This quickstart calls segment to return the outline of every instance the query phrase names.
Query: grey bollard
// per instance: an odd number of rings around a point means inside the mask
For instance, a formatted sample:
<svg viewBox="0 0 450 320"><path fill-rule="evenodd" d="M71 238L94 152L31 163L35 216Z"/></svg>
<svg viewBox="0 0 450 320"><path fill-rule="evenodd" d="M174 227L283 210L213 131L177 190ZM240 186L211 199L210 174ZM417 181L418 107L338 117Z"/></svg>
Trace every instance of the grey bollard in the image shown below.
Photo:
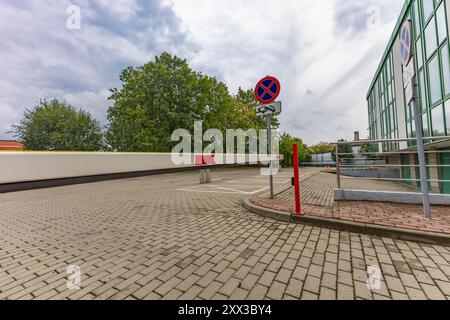
<svg viewBox="0 0 450 320"><path fill-rule="evenodd" d="M200 170L200 184L206 184L211 183L212 179L211 181L210 169Z"/></svg>
<svg viewBox="0 0 450 320"><path fill-rule="evenodd" d="M207 169L206 172L206 179L207 183L211 183L212 181L210 171L210 169Z"/></svg>

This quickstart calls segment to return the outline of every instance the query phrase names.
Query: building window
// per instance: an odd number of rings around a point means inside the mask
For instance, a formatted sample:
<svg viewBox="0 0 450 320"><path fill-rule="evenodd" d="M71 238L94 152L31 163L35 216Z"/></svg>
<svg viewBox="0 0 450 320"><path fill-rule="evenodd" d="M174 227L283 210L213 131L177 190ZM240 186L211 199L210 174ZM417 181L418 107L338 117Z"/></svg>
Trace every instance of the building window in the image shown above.
<svg viewBox="0 0 450 320"><path fill-rule="evenodd" d="M434 0L423 0L423 21L425 25L426 23L432 14L434 9Z"/></svg>
<svg viewBox="0 0 450 320"><path fill-rule="evenodd" d="M450 136L450 100L447 100L444 105L445 118L446 122L447 132L447 136Z"/></svg>
<svg viewBox="0 0 450 320"><path fill-rule="evenodd" d="M430 135L428 123L428 117L427 113L426 113L422 115L422 120L423 132L423 136L425 137L429 137Z"/></svg>
<svg viewBox="0 0 450 320"><path fill-rule="evenodd" d="M429 68L428 70L429 74L430 100L432 105L435 105L434 104L442 99L441 82L440 71L438 54L429 62Z"/></svg>
<svg viewBox="0 0 450 320"><path fill-rule="evenodd" d="M444 116L442 104L432 109L431 113L432 121L432 128L433 136L444 136L446 135L445 128Z"/></svg>
<svg viewBox="0 0 450 320"><path fill-rule="evenodd" d="M436 14L438 31L438 39L440 45L447 37L447 24L445 14L445 2L443 1L437 10Z"/></svg>
<svg viewBox="0 0 450 320"><path fill-rule="evenodd" d="M380 100L381 130L381 139L385 140L389 140L398 138L398 127L397 110L395 92L393 57L392 51L386 59L385 63L380 74L378 84L378 88L380 95ZM398 143L383 143L383 151L386 152L398 150L399 146Z"/></svg>
<svg viewBox="0 0 450 320"><path fill-rule="evenodd" d="M376 140L377 138L377 128L376 113L375 96L374 92L372 92L369 97L369 103L368 107L369 115L369 136L371 140Z"/></svg>
<svg viewBox="0 0 450 320"><path fill-rule="evenodd" d="M416 44L417 52L417 58L418 68L421 69L423 65L423 58L422 47L421 38L419 38Z"/></svg>
<svg viewBox="0 0 450 320"><path fill-rule="evenodd" d="M450 60L449 55L448 46L447 44L442 48L441 52L442 60L442 72L444 80L444 94L449 96L450 92Z"/></svg>
<svg viewBox="0 0 450 320"><path fill-rule="evenodd" d="M434 17L432 17L434 18L430 21L425 29L426 52L426 55L427 59L431 57L434 52L437 48L437 40L436 25Z"/></svg>
<svg viewBox="0 0 450 320"><path fill-rule="evenodd" d="M414 22L415 34L416 38L418 38L420 36L421 32L419 16L419 13L418 0L414 2L413 17Z"/></svg>
<svg viewBox="0 0 450 320"><path fill-rule="evenodd" d="M419 70L419 79L420 97L420 105L421 103L420 109L422 113L426 111L427 104L426 99L426 92L425 87L424 74L422 69L420 72Z"/></svg>
<svg viewBox="0 0 450 320"><path fill-rule="evenodd" d="M421 107L420 109L422 114L428 112L429 116L430 134L434 133L433 118L431 115L431 109L438 105L442 105L446 97L450 95L450 67L448 37L447 15L446 10L449 0L416 0L412 9L412 15L414 19L415 32L417 40L415 44L416 46L416 63ZM415 13L417 8L418 15Z"/></svg>

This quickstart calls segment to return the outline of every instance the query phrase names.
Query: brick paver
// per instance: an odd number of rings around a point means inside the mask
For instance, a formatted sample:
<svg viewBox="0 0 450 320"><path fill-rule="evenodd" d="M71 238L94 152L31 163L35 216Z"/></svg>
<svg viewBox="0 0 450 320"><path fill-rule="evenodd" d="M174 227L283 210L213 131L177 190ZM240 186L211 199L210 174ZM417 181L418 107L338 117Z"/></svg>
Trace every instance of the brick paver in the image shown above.
<svg viewBox="0 0 450 320"><path fill-rule="evenodd" d="M337 187L337 179L335 174L330 173L318 172L317 174L309 175L304 178L301 182L302 200L304 204L321 206L332 207L334 199L334 191ZM342 189L359 190L369 190L406 192L410 192L413 190L408 186L399 184L388 181L377 180L379 181L357 178L347 177L341 176ZM292 189L290 189L277 196L277 199L284 200L290 202L294 202L294 194ZM303 171L309 172L310 169L300 169Z"/></svg>
<svg viewBox="0 0 450 320"><path fill-rule="evenodd" d="M423 207L420 205L357 201L345 201L333 202L333 191L336 186L336 175L328 173L319 173L308 177L301 183L303 211L309 215L377 225L430 232L450 234L450 208L446 206L432 206L432 219L428 220L423 217ZM377 181L354 178L343 179L343 187L347 189L381 190L388 191L402 191L411 192L410 187L387 181ZM290 188L281 193L273 200L258 198L252 199L253 203L265 207L287 212L294 212L294 190Z"/></svg>
<svg viewBox="0 0 450 320"><path fill-rule="evenodd" d="M259 171L254 169L213 171L213 178L222 180L213 182L213 186L196 189L199 173L184 173L30 191L0 195L0 299L350 299L438 299L449 298L450 248L369 236L303 225L293 225L263 218L249 212L242 207L243 198L249 197L250 186L265 186L267 178L258 178ZM366 268L371 264L382 268L382 289L370 291L366 285ZM68 290L66 286L68 265L80 266L82 275L81 290ZM290 172L281 173L280 180L288 179Z"/></svg>

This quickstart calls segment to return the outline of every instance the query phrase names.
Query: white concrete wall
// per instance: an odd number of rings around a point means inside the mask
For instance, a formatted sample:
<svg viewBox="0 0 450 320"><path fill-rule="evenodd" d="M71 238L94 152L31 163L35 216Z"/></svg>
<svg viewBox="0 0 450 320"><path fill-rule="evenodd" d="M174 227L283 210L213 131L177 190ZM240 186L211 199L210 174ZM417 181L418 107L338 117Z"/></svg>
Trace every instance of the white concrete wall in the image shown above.
<svg viewBox="0 0 450 320"><path fill-rule="evenodd" d="M191 159L191 164L177 165L173 163L170 153L94 153L72 152L0 152L0 184L69 178L121 173L125 173L156 170L178 168L195 167L197 155L188 153L187 157ZM218 153L215 157L214 164L245 164L256 159L249 159L249 155L231 155L231 159L230 157ZM269 159L267 155L261 155L259 160L265 163ZM280 156L274 156L273 161L282 157Z"/></svg>
<svg viewBox="0 0 450 320"><path fill-rule="evenodd" d="M126 153L86 153L52 152L0 152L0 183L7 183L33 181L64 178L68 178L107 174L132 172L173 168L177 167L172 163L170 154L148 154Z"/></svg>

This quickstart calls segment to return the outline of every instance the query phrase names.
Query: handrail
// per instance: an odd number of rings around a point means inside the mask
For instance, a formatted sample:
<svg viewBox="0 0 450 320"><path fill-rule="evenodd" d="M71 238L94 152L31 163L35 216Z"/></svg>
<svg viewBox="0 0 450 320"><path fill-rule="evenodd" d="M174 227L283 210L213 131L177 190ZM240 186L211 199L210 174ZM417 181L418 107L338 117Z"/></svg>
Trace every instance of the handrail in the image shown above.
<svg viewBox="0 0 450 320"><path fill-rule="evenodd" d="M382 139L378 140L344 141L333 143L335 147L337 185L339 189L342 189L342 181L349 179L362 179L370 181L386 181L415 184L417 182L426 181L436 188L441 188L443 183L450 183L450 180L438 179L445 177L439 176L439 170L450 168L450 164L440 164L437 158L424 166L431 171L423 181L417 173L417 169L422 167L417 162L412 159L410 164L401 160L400 155L409 155L417 157L419 153L417 149L410 147L395 151L380 152L379 150L375 151L353 152L340 152L341 146L346 145L354 147L361 145L372 145L374 150L378 149L384 144L392 145L399 147L400 142L417 141L417 138L402 138L398 139ZM439 137L424 137L423 141L442 142L449 142L450 136L441 136ZM450 154L450 149L442 150L426 150L424 153L438 158L440 154ZM375 177L367 171L366 175L364 170L370 169L378 170ZM409 174L404 174L404 168L410 168ZM352 175L352 169L354 177L347 176L343 176L343 172ZM386 162L387 157L395 157L392 161ZM365 178L360 176L365 174ZM387 170L384 173L383 168Z"/></svg>
<svg viewBox="0 0 450 320"><path fill-rule="evenodd" d="M333 145L343 145L347 144L354 145L363 145L367 144L384 143L406 142L411 141L417 141L417 139L415 138L402 138L398 139L394 139L374 140L368 140L350 141L352 142L346 141L340 141L332 143L330 144ZM450 136L440 136L438 137L425 137L422 139L428 141L433 140L450 140Z"/></svg>

